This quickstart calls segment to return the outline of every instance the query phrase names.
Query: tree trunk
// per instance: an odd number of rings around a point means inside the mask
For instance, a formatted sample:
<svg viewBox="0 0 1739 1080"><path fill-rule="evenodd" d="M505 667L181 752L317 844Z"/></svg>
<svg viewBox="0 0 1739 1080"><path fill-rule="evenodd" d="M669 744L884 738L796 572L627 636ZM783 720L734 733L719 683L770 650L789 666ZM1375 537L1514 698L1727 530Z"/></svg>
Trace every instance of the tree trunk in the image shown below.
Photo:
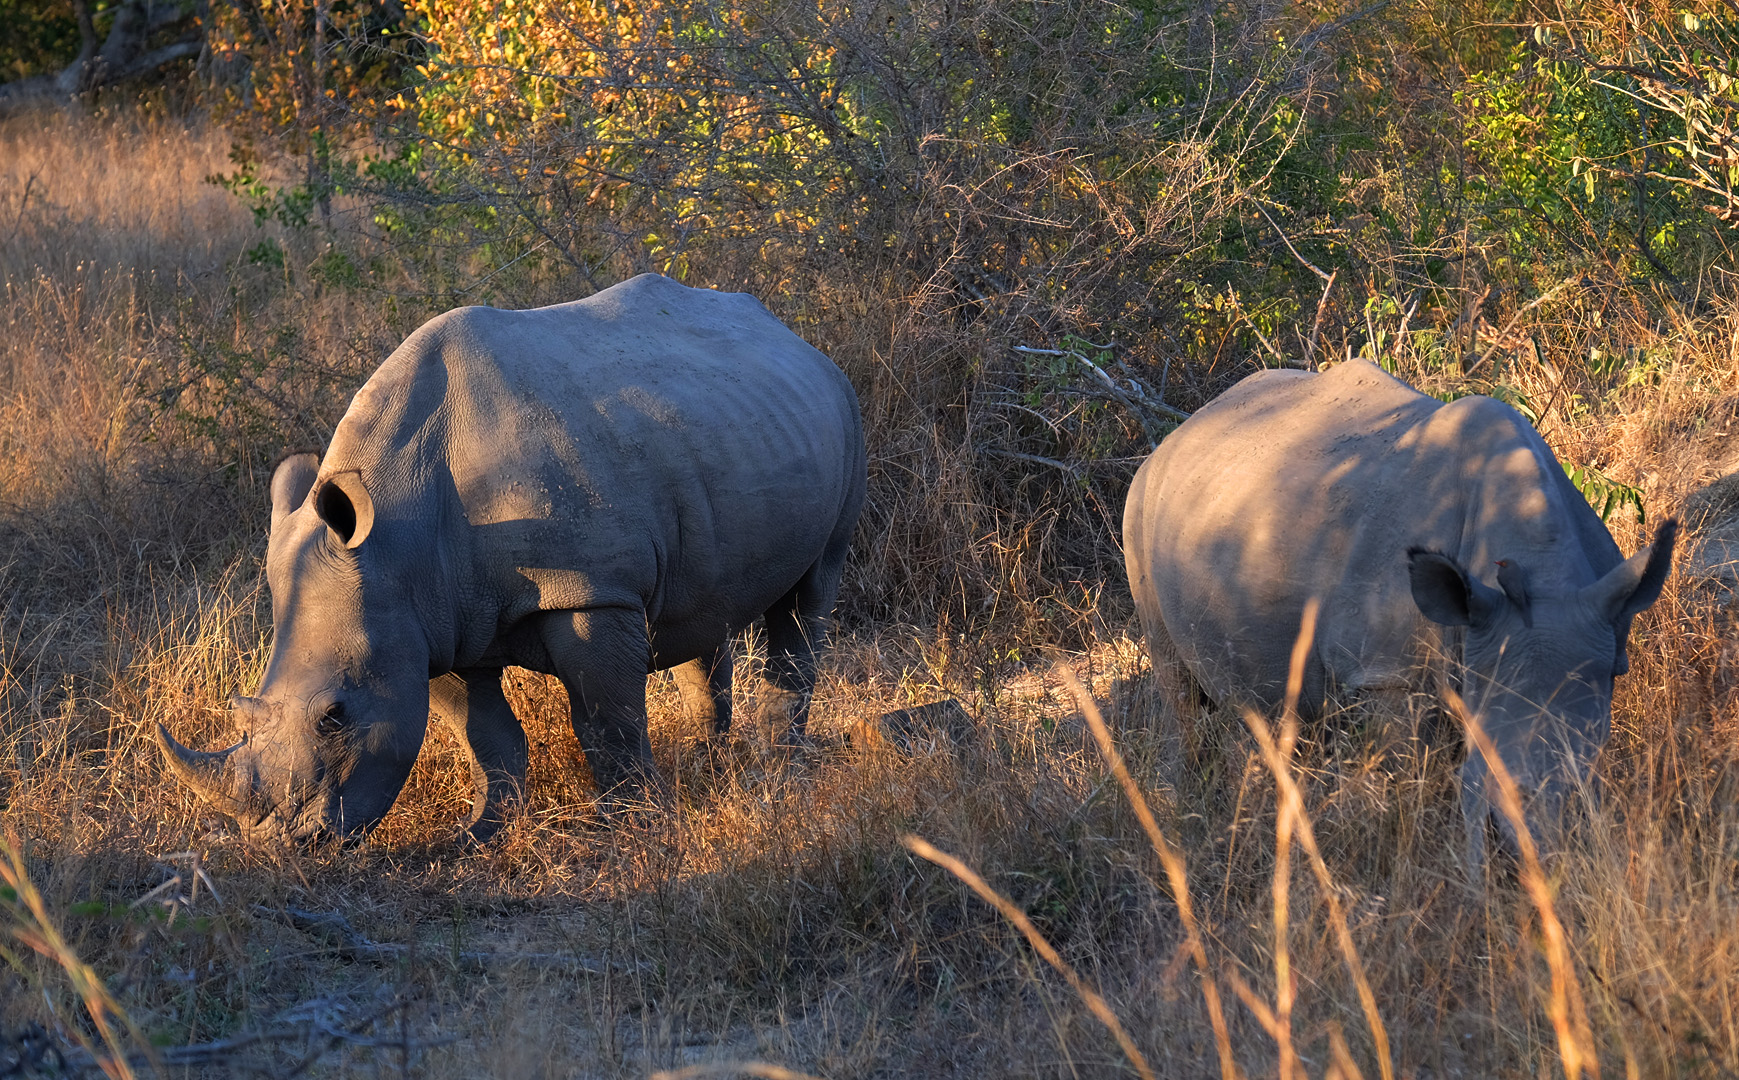
<svg viewBox="0 0 1739 1080"><path fill-rule="evenodd" d="M200 18L200 7L173 0L125 0L113 9L113 21L100 46L89 0L72 0L81 40L79 56L57 74L31 77L0 84L0 116L35 102L67 99L98 88L147 75L176 60L198 55L203 47L208 19ZM176 31L173 39L151 48L151 41L170 29Z"/></svg>

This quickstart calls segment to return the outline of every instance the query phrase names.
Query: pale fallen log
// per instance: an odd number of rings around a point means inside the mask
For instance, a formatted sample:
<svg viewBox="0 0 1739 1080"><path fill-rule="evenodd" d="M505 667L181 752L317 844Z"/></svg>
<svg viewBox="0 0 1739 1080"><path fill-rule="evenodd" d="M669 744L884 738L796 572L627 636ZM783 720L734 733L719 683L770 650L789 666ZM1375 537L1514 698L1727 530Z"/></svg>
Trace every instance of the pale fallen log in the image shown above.
<svg viewBox="0 0 1739 1080"><path fill-rule="evenodd" d="M277 907L254 905L255 913L278 921L323 940L342 959L373 964L396 964L417 955L427 958L447 957L461 967L477 970L522 965L531 967L564 969L591 975L639 972L647 966L619 961L603 962L592 958L562 953L530 953L471 950L455 952L434 948L418 949L410 945L376 942L355 929L340 912L313 912L291 906Z"/></svg>

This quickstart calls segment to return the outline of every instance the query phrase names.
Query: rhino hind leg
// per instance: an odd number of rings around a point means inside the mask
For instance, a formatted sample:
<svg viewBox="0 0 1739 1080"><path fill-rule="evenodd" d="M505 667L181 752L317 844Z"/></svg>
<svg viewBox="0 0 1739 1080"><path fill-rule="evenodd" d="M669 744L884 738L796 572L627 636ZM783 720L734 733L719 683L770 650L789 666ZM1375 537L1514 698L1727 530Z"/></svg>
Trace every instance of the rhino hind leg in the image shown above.
<svg viewBox="0 0 1739 1080"><path fill-rule="evenodd" d="M616 802L642 794L657 781L648 734L646 681L651 655L644 611L621 608L547 612L540 625L541 638L557 677L563 682L569 696L573 730L584 751L596 783L609 801Z"/></svg>
<svg viewBox="0 0 1739 1080"><path fill-rule="evenodd" d="M766 614L768 654L763 675L764 683L763 696L770 718L779 726L782 713L785 723L773 730L773 741L778 745L801 746L808 743L807 723L816 675L814 652L811 635L819 630L818 623L804 619L793 609L773 609Z"/></svg>
<svg viewBox="0 0 1739 1080"><path fill-rule="evenodd" d="M1172 715L1176 734L1185 749L1193 753L1197 748L1196 719L1201 710L1211 704L1206 693L1183 660L1169 632L1160 618L1146 618L1144 611L1143 626L1151 669L1162 707Z"/></svg>
<svg viewBox="0 0 1739 1080"><path fill-rule="evenodd" d="M808 719L817 673L815 646L825 632L825 626L836 599L843 566L844 544L829 550L778 603L764 613L768 645L768 654L763 677L766 684L764 695L776 724L782 711L789 722L780 730L774 730L774 744L795 747L809 746Z"/></svg>
<svg viewBox="0 0 1739 1080"><path fill-rule="evenodd" d="M473 788L473 807L467 834L478 843L489 839L505 821L510 805L522 798L528 765L528 746L523 728L503 696L500 668L450 672L430 681L430 709L456 732L470 759Z"/></svg>
<svg viewBox="0 0 1739 1080"><path fill-rule="evenodd" d="M732 676L734 661L733 642L727 638L722 644L671 670L682 698L684 710L716 736L728 733L732 720Z"/></svg>

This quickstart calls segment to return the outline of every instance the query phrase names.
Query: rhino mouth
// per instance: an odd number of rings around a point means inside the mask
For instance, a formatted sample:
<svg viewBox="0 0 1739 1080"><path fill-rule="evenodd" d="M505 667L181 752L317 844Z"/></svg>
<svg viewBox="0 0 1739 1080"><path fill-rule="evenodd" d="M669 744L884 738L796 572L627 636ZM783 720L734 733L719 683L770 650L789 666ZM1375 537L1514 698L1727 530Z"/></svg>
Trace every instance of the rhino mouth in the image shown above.
<svg viewBox="0 0 1739 1080"><path fill-rule="evenodd" d="M1590 823L1589 808L1575 794L1575 787L1568 793L1548 787L1519 790L1522 806L1520 825L1495 802L1487 810L1487 831L1496 838L1496 849L1515 865L1520 866L1524 859L1522 838L1524 830L1536 857L1543 866L1549 866L1566 855Z"/></svg>
<svg viewBox="0 0 1739 1080"><path fill-rule="evenodd" d="M319 819L307 820L298 814L280 815L275 808L266 812L251 824L238 817L237 824L244 838L251 843L264 844L286 844L310 850L332 846L351 846L360 842L359 838L353 837L334 831Z"/></svg>

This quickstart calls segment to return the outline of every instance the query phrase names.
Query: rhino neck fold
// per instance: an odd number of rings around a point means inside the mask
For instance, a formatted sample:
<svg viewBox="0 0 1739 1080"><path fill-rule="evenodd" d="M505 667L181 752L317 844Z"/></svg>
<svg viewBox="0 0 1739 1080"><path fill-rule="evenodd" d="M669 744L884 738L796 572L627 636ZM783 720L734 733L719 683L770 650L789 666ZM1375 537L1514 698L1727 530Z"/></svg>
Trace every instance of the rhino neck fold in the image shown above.
<svg viewBox="0 0 1739 1080"><path fill-rule="evenodd" d="M473 561L472 534L450 472L442 473L433 518L437 525L424 534L418 560L424 571L407 579L428 640L430 678L473 663L487 647L495 632L494 619L480 620L477 614L488 605L482 593Z"/></svg>
<svg viewBox="0 0 1739 1080"><path fill-rule="evenodd" d="M407 574L404 579L427 642L429 664L427 673L432 678L461 666L467 653L466 628L461 612L465 605L463 598L472 595L468 576L459 573L464 561L451 558L446 535L427 537L427 546L416 561L423 572ZM442 529L443 534L463 530Z"/></svg>

